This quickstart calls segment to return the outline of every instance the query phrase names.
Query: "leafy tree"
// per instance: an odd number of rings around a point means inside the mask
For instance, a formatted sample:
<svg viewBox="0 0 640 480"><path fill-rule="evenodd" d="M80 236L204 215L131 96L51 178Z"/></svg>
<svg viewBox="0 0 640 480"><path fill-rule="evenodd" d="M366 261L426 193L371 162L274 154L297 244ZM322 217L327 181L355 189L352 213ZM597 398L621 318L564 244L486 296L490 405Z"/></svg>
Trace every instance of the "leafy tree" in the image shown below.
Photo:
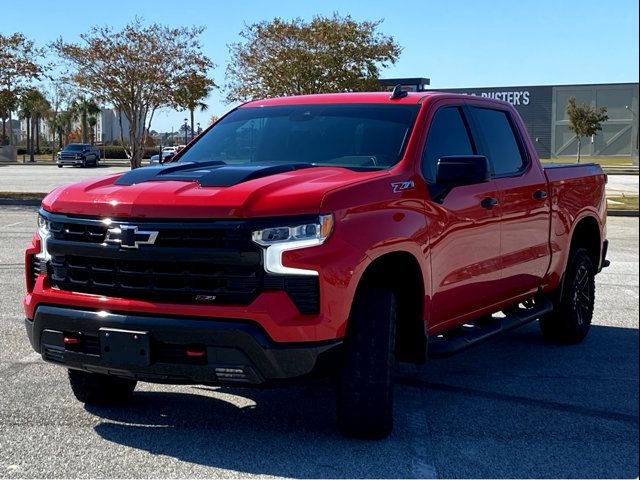
<svg viewBox="0 0 640 480"><path fill-rule="evenodd" d="M16 107L17 97L26 86L32 81L41 77L44 67L39 63L44 55L44 50L39 48L35 47L34 42L29 40L21 33L16 33L6 36L0 33L0 88L14 97L6 116L2 118L3 122L7 117L11 126L12 112ZM13 137L12 130L10 127L9 138L9 143L13 145Z"/></svg>
<svg viewBox="0 0 640 480"><path fill-rule="evenodd" d="M202 53L198 37L203 32L203 27L191 27L169 28L156 24L145 26L137 19L118 32L109 27L94 27L81 36L82 44L67 43L60 39L53 44L53 48L72 68L71 78L80 88L98 101L112 104L117 112L121 113L129 121L128 142L125 142L125 132L121 131L121 142L125 147L133 169L141 165L147 133L155 112L159 108L172 105L174 91L178 85L184 85L184 77L193 74L205 76L208 69L213 66L211 60Z"/></svg>
<svg viewBox="0 0 640 480"><path fill-rule="evenodd" d="M205 76L193 72L190 74L186 75L179 80L177 88L174 91L174 103L176 107L190 111L190 126L192 135L195 133L194 112L197 109L204 111L208 109L208 105L202 101L207 98L213 87L215 86L213 81Z"/></svg>
<svg viewBox="0 0 640 480"><path fill-rule="evenodd" d="M214 115L211 116L209 120L209 125L210 125L218 121L220 117L219 116L214 114Z"/></svg>
<svg viewBox="0 0 640 480"><path fill-rule="evenodd" d="M10 121L11 112L16 110L18 105L18 99L15 93L7 89L2 89L0 92L0 118L2 122L2 135L0 138L0 145L4 145L10 142L6 130L6 123L9 118ZM11 130L11 122L9 127Z"/></svg>
<svg viewBox="0 0 640 480"><path fill-rule="evenodd" d="M607 121L609 117L606 114L607 110L605 107L593 108L586 102L579 105L576 104L576 100L573 96L568 98L567 113L569 117L569 128L575 133L578 143L577 161L580 162L581 148L581 139L584 137L589 137L597 134L597 132L602 130L601 124Z"/></svg>
<svg viewBox="0 0 640 480"><path fill-rule="evenodd" d="M357 22L349 16L343 17L335 14L331 17L316 16L309 23L299 18L289 21L277 17L270 22L264 21L247 26L240 34L244 41L229 45L231 61L226 70L228 82L225 86L227 101L232 102L268 97L350 91L369 91L378 89L379 69L396 62L402 50L392 37L381 34L377 30L382 21L372 21Z"/></svg>

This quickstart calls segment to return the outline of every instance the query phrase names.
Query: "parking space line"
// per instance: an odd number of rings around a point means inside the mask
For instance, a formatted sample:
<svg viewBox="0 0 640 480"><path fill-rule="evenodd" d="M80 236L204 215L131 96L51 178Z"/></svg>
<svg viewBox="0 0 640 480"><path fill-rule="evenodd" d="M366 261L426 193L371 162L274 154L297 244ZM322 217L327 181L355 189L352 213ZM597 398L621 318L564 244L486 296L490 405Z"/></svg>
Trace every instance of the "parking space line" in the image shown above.
<svg viewBox="0 0 640 480"><path fill-rule="evenodd" d="M26 220L22 221L21 221L13 223L0 227L1 229L5 229L8 228L22 224L26 222Z"/></svg>

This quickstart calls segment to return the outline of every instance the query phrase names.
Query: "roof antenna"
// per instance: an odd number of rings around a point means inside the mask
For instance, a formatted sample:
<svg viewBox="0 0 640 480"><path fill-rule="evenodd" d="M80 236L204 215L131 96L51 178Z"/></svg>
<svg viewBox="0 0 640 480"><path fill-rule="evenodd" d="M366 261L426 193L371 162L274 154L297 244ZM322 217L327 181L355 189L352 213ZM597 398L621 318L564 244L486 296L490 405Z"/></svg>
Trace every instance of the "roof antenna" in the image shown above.
<svg viewBox="0 0 640 480"><path fill-rule="evenodd" d="M394 88L389 98L393 100L396 99L400 99L405 97L409 94L407 92L402 90L402 86L401 84L397 84Z"/></svg>

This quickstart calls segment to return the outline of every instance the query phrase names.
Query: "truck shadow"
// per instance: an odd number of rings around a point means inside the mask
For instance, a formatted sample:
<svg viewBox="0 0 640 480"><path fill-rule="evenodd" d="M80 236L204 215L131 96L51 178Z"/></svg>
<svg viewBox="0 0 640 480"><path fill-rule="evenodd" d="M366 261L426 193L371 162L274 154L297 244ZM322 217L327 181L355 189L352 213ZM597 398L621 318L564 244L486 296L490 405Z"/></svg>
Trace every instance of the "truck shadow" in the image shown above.
<svg viewBox="0 0 640 480"><path fill-rule="evenodd" d="M585 343L573 346L546 345L534 323L446 360L431 361L419 369L403 365L398 368L394 432L388 439L373 442L344 439L335 430L335 401L333 388L327 383L272 389L185 387L184 392L136 391L133 404L125 407L86 407L88 411L104 420L94 428L102 438L115 443L196 464L254 474L309 478L348 478L477 477L493 478L540 477L636 477L638 470L638 329L594 326Z"/></svg>

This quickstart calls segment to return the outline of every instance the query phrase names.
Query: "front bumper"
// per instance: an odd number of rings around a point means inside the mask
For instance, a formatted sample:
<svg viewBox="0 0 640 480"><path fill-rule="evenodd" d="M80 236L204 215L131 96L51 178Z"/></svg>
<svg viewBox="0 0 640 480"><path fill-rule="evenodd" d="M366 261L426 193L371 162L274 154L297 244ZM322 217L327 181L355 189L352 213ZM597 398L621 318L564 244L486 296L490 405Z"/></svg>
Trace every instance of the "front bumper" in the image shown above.
<svg viewBox="0 0 640 480"><path fill-rule="evenodd" d="M56 162L59 165L71 165L73 166L78 165L82 165L84 161L85 160L83 158L77 159L64 158L66 159L57 159Z"/></svg>
<svg viewBox="0 0 640 480"><path fill-rule="evenodd" d="M33 320L26 319L25 324L31 345L45 360L71 368L152 382L171 383L231 384L263 384L330 373L340 361L342 344L341 339L319 342L289 343L277 343L270 340L261 327L252 322L227 319L180 318L155 315L125 314L46 305L39 305ZM131 364L126 357L119 359L111 353L105 360L100 343L100 328L108 328L149 333L150 340L150 362L143 366ZM185 352L194 346L206 352L203 357L190 358ZM64 336L81 339L79 344L65 345Z"/></svg>

